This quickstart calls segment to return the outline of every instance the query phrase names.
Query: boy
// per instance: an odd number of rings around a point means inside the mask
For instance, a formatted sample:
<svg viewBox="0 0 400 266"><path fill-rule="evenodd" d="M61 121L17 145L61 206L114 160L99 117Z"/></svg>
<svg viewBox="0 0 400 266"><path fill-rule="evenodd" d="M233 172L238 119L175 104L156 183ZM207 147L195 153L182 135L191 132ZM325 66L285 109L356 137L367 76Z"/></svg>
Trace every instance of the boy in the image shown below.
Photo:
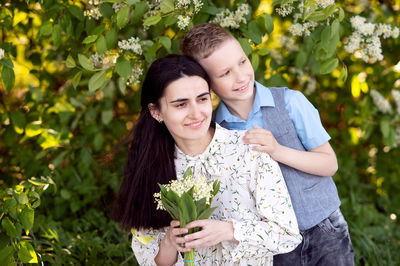
<svg viewBox="0 0 400 266"><path fill-rule="evenodd" d="M237 40L226 30L215 24L204 23L195 27L185 34L181 44L181 49L184 54L194 57L205 68L211 79L211 88L219 96L222 101L215 112L215 119L221 126L231 129L248 130L243 140L249 144L256 144L253 149L269 153L272 158L278 161L288 188L301 232L303 236L303 241L293 252L274 256L274 265L354 265L353 250L346 222L339 209L340 203L336 187L331 177L337 170L337 162L335 153L328 142L330 138L321 123L318 112L301 92L291 90L287 88L267 88L254 80L254 71L247 57Z"/></svg>

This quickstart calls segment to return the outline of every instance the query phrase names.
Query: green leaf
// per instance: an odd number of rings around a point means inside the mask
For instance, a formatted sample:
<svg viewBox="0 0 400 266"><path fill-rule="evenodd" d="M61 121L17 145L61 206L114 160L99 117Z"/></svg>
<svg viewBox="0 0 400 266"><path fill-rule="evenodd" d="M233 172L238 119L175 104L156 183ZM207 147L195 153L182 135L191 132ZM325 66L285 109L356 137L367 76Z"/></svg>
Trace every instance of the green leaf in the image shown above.
<svg viewBox="0 0 400 266"><path fill-rule="evenodd" d="M327 18L334 13L336 9L336 6L337 5L333 4L328 6L322 11L325 13L326 17Z"/></svg>
<svg viewBox="0 0 400 266"><path fill-rule="evenodd" d="M188 167L185 171L183 177L185 179L189 176L193 176L193 172L192 167Z"/></svg>
<svg viewBox="0 0 400 266"><path fill-rule="evenodd" d="M38 35L41 36L47 36L51 34L52 34L53 25L52 24L50 21L47 21L45 22L40 26Z"/></svg>
<svg viewBox="0 0 400 266"><path fill-rule="evenodd" d="M169 53L171 53L171 39L169 37L165 36L160 36L158 37L159 41L167 51Z"/></svg>
<svg viewBox="0 0 400 266"><path fill-rule="evenodd" d="M83 10L79 7L75 5L72 5L68 7L68 10L71 14L72 15L79 20L82 21L84 20L84 15Z"/></svg>
<svg viewBox="0 0 400 266"><path fill-rule="evenodd" d="M13 265L10 262L11 259L14 251L13 247L9 246L5 246L4 248L0 249L0 265Z"/></svg>
<svg viewBox="0 0 400 266"><path fill-rule="evenodd" d="M196 205L193 200L193 197L192 197L193 193L186 192L182 194L181 199L181 203L182 201L185 205L188 212L188 219L190 219L186 222L190 222L193 221L197 219L197 214ZM191 193L192 195L190 195Z"/></svg>
<svg viewBox="0 0 400 266"><path fill-rule="evenodd" d="M12 91L11 90L14 86L15 81L15 77L14 70L13 69L6 66L3 66L1 74L1 77L5 87L8 91Z"/></svg>
<svg viewBox="0 0 400 266"><path fill-rule="evenodd" d="M25 136L29 137L33 137L38 135L41 134L42 131L41 124L37 122L32 122L28 124L25 129Z"/></svg>
<svg viewBox="0 0 400 266"><path fill-rule="evenodd" d="M117 16L117 24L119 29L120 29L124 28L127 24L129 20L130 8L130 6L125 6L118 11Z"/></svg>
<svg viewBox="0 0 400 266"><path fill-rule="evenodd" d="M340 22L342 22L345 16L345 14L343 8L339 7L339 14L338 18Z"/></svg>
<svg viewBox="0 0 400 266"><path fill-rule="evenodd" d="M126 94L126 85L127 79L123 78L124 77L119 77L118 82L118 87L119 89L123 96L124 95Z"/></svg>
<svg viewBox="0 0 400 266"><path fill-rule="evenodd" d="M1 64L9 68L13 68L14 67L13 63L11 59L7 57L0 59L0 64Z"/></svg>
<svg viewBox="0 0 400 266"><path fill-rule="evenodd" d="M89 60L86 56L82 54L78 54L78 60L82 67L87 70L92 71L96 70L95 69L93 64L92 61Z"/></svg>
<svg viewBox="0 0 400 266"><path fill-rule="evenodd" d="M55 24L57 25L54 25L52 35L54 45L57 49L60 45L61 41L61 26L59 24Z"/></svg>
<svg viewBox="0 0 400 266"><path fill-rule="evenodd" d="M273 20L271 16L272 15L266 14L265 17L265 22L268 34L271 34L273 32L274 28Z"/></svg>
<svg viewBox="0 0 400 266"><path fill-rule="evenodd" d="M104 125L108 125L111 121L113 116L113 114L112 110L105 110L101 112L101 118Z"/></svg>
<svg viewBox="0 0 400 266"><path fill-rule="evenodd" d="M258 68L259 64L259 55L255 53L252 54L251 63L254 70L255 72Z"/></svg>
<svg viewBox="0 0 400 266"><path fill-rule="evenodd" d="M87 44L92 43L96 41L98 37L97 35L90 35L86 37L82 42L83 44Z"/></svg>
<svg viewBox="0 0 400 266"><path fill-rule="evenodd" d="M169 13L174 11L174 1L172 0L163 0L162 2L161 0L160 6L160 10L162 14L164 14Z"/></svg>
<svg viewBox="0 0 400 266"><path fill-rule="evenodd" d="M324 62L321 66L320 70L320 74L326 74L330 73L337 67L338 63L339 62L337 58L333 58Z"/></svg>
<svg viewBox="0 0 400 266"><path fill-rule="evenodd" d="M72 84L75 89L76 89L79 84L80 81L82 76L82 71L78 71L80 72L77 72L74 76L72 80Z"/></svg>
<svg viewBox="0 0 400 266"><path fill-rule="evenodd" d="M23 193L13 193L13 194L15 198L19 204L23 205L27 204L29 200L28 199L28 198L26 194L22 192Z"/></svg>
<svg viewBox="0 0 400 266"><path fill-rule="evenodd" d="M321 36L321 40L324 46L328 44L330 39L331 33L331 27L329 26L325 26L323 30L322 31Z"/></svg>
<svg viewBox="0 0 400 266"><path fill-rule="evenodd" d="M220 183L217 179L217 181L214 181L213 186L213 190L212 195L215 196L218 192L220 187Z"/></svg>
<svg viewBox="0 0 400 266"><path fill-rule="evenodd" d="M384 117L380 122L380 129L384 138L388 137L390 132L390 119L388 117Z"/></svg>
<svg viewBox="0 0 400 266"><path fill-rule="evenodd" d="M332 22L331 27L330 38L333 38L334 36L339 34L340 24L339 20L336 19Z"/></svg>
<svg viewBox="0 0 400 266"><path fill-rule="evenodd" d="M206 204L206 198L203 198L197 201L195 201L197 212L197 213L201 213L207 205Z"/></svg>
<svg viewBox="0 0 400 266"><path fill-rule="evenodd" d="M111 4L107 3L101 3L99 6L100 13L101 13L103 17L107 18L111 18L114 13L114 9L113 9Z"/></svg>
<svg viewBox="0 0 400 266"><path fill-rule="evenodd" d="M161 22L161 17L158 13L157 15L148 17L144 20L143 26L151 26L157 24L160 20Z"/></svg>
<svg viewBox="0 0 400 266"><path fill-rule="evenodd" d="M132 68L128 60L126 60L124 56L120 56L117 60L115 67L116 72L120 75L119 76L123 77L127 79L132 75Z"/></svg>
<svg viewBox="0 0 400 266"><path fill-rule="evenodd" d="M173 13L169 15L163 19L163 22L166 27L168 27L176 23L178 20L177 16Z"/></svg>
<svg viewBox="0 0 400 266"><path fill-rule="evenodd" d="M2 226L8 236L9 235L11 237L17 237L17 231L15 226L8 217L4 217L1 222Z"/></svg>
<svg viewBox="0 0 400 266"><path fill-rule="evenodd" d="M32 246L29 242L25 241L21 241L19 246L18 257L23 263L38 263L38 261L36 253Z"/></svg>
<svg viewBox="0 0 400 266"><path fill-rule="evenodd" d="M315 21L317 22L325 20L327 17L324 11L322 10L318 11L316 11L311 13L307 18L309 20Z"/></svg>
<svg viewBox="0 0 400 266"><path fill-rule="evenodd" d="M243 50L248 57L252 52L252 48L250 44L249 43L248 39L244 38L239 38L238 40Z"/></svg>
<svg viewBox="0 0 400 266"><path fill-rule="evenodd" d="M214 6L206 5L202 7L201 12L212 15L215 15L221 12L222 9L220 9Z"/></svg>
<svg viewBox="0 0 400 266"><path fill-rule="evenodd" d="M135 24L135 23L139 22L148 9L148 7L145 1L138 2L140 3L135 4L135 7L132 19L131 21Z"/></svg>
<svg viewBox="0 0 400 266"><path fill-rule="evenodd" d="M307 60L307 55L304 51L300 50L297 54L296 56L295 63L296 68L301 68L306 64Z"/></svg>
<svg viewBox="0 0 400 266"><path fill-rule="evenodd" d="M16 206L17 205L17 201L13 198L12 198L5 200L3 205L3 209L2 211L6 213L7 213L8 210Z"/></svg>
<svg viewBox="0 0 400 266"><path fill-rule="evenodd" d="M171 190L170 190L166 193L166 197L172 202L177 205L180 200L180 198L177 193Z"/></svg>
<svg viewBox="0 0 400 266"><path fill-rule="evenodd" d="M106 45L107 43L107 49L113 49L117 42L117 32L115 28L110 28L105 35Z"/></svg>
<svg viewBox="0 0 400 266"><path fill-rule="evenodd" d="M22 210L22 211L19 216L19 219L23 226L25 230L31 230L33 226L34 222L34 210L27 206Z"/></svg>
<svg viewBox="0 0 400 266"><path fill-rule="evenodd" d="M108 80L106 75L106 71L104 70L101 71L96 73L90 78L88 86L89 88L89 92L94 92L101 88L105 83Z"/></svg>
<svg viewBox="0 0 400 266"><path fill-rule="evenodd" d="M214 211L216 208L217 207L213 207L211 208L207 208L205 209L198 215L197 220L206 219L208 219Z"/></svg>
<svg viewBox="0 0 400 266"><path fill-rule="evenodd" d="M262 41L262 33L259 28L257 23L253 19L248 25L248 30L246 33L247 37L248 37L256 44L260 44Z"/></svg>
<svg viewBox="0 0 400 266"><path fill-rule="evenodd" d="M270 53L270 50L266 48L262 48L258 50L258 54L261 56L264 56Z"/></svg>
<svg viewBox="0 0 400 266"><path fill-rule="evenodd" d="M348 75L347 67L345 64L341 71L339 76L339 80L343 81L341 82L346 82Z"/></svg>
<svg viewBox="0 0 400 266"><path fill-rule="evenodd" d="M22 134L24 131L26 121L25 116L22 112L18 111L15 111L11 113L11 121L13 125L14 131L18 134Z"/></svg>
<svg viewBox="0 0 400 266"><path fill-rule="evenodd" d="M103 54L106 49L107 49L107 45L105 37L103 35L99 35L97 40L96 43L96 50L98 54Z"/></svg>
<svg viewBox="0 0 400 266"><path fill-rule="evenodd" d="M72 68L76 67L76 65L75 61L71 55L72 54L69 54L66 60L66 65L68 68Z"/></svg>

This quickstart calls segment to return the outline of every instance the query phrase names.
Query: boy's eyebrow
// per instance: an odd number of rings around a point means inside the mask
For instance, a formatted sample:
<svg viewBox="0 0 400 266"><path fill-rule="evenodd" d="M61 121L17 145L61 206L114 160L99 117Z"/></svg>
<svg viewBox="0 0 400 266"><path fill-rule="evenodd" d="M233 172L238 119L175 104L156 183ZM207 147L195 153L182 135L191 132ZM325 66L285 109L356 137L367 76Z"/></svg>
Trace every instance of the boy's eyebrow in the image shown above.
<svg viewBox="0 0 400 266"><path fill-rule="evenodd" d="M188 98L178 98L178 99L170 101L169 103L183 102L188 100ZM204 97L202 96L208 95L211 93L209 92L205 92L201 94L196 97L197 98Z"/></svg>

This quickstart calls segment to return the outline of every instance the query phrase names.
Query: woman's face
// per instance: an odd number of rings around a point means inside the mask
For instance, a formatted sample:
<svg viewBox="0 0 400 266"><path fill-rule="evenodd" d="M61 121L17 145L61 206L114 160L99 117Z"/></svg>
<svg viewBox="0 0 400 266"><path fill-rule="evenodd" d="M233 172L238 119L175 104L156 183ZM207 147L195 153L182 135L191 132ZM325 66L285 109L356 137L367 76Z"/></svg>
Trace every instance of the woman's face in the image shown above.
<svg viewBox="0 0 400 266"><path fill-rule="evenodd" d="M207 82L202 78L198 76L185 76L169 84L165 89L163 97L160 98L159 102L160 108L156 110L153 109L152 114L155 119L163 121L174 139L179 148L183 144L188 141L201 140L207 137L207 133L209 129L212 115L212 107L209 89Z"/></svg>

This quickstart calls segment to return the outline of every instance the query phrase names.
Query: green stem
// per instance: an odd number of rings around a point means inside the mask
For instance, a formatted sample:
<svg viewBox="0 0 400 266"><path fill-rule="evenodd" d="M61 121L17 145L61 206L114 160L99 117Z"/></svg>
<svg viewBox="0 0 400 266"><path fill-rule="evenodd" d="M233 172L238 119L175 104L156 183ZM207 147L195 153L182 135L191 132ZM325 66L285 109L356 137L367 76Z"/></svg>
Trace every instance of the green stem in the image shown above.
<svg viewBox="0 0 400 266"><path fill-rule="evenodd" d="M195 250L193 247L189 252L185 252L184 256L185 258L185 266L193 266L195 265L194 261L195 263Z"/></svg>

